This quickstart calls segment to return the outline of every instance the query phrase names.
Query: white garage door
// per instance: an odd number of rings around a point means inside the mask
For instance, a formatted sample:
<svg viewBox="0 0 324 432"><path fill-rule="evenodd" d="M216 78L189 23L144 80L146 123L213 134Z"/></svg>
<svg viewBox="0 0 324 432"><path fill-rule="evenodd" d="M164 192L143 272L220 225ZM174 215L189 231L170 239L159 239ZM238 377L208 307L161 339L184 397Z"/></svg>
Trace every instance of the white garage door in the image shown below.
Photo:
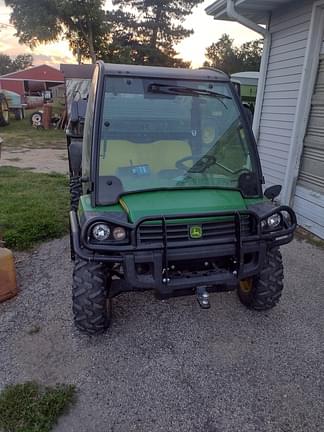
<svg viewBox="0 0 324 432"><path fill-rule="evenodd" d="M322 238L324 238L324 57L323 53L320 58L319 69L313 97L309 121L304 141L304 148L299 177L297 185L294 206L299 218L299 223L303 226Z"/></svg>

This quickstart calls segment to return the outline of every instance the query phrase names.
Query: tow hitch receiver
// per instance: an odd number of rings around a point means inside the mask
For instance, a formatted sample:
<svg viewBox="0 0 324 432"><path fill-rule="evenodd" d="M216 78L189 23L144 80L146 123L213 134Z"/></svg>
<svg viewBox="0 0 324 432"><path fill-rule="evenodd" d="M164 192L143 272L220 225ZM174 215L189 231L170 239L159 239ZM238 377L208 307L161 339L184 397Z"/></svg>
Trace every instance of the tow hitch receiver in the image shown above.
<svg viewBox="0 0 324 432"><path fill-rule="evenodd" d="M205 286L200 286L199 288L198 286L196 290L197 300L199 304L202 309L210 309L209 294L207 291Z"/></svg>

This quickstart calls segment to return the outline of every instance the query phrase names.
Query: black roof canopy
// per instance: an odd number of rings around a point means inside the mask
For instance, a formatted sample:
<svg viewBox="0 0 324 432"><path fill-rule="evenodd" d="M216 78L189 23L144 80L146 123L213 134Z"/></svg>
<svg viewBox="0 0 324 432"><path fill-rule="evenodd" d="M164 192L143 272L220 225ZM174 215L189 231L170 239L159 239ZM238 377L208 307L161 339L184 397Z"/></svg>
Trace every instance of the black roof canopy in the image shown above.
<svg viewBox="0 0 324 432"><path fill-rule="evenodd" d="M159 78L185 80L223 81L230 81L228 75L221 71L216 69L208 68L194 69L172 68L149 66L128 65L103 63L100 62L104 70L105 75L116 76L131 76L136 77Z"/></svg>
<svg viewBox="0 0 324 432"><path fill-rule="evenodd" d="M91 79L95 66L96 65L90 64L84 64L80 65L76 64L61 64L60 67L61 72L64 74L65 79Z"/></svg>

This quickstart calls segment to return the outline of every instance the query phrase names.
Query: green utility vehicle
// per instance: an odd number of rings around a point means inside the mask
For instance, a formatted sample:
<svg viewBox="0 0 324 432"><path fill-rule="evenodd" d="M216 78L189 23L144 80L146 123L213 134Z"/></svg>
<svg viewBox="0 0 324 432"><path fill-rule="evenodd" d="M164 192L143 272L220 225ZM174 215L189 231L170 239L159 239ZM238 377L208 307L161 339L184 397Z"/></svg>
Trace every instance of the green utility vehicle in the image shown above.
<svg viewBox="0 0 324 432"><path fill-rule="evenodd" d="M264 181L254 138L238 96L227 75L219 71L209 69L191 70L105 64L100 61L95 68L89 93L83 140L69 140L69 150L72 192L72 209L70 215L72 256L75 260L73 279L73 308L76 327L88 334L97 334L106 330L110 323L112 314L112 299L119 294L132 291L153 290L158 298L163 299L179 295L195 295L201 308L209 308L209 293L221 290L236 290L242 303L255 310L271 309L279 300L283 287L283 267L279 246L291 242L296 225L295 213L287 206L276 207L273 203L281 188L276 186L262 191Z"/></svg>
<svg viewBox="0 0 324 432"><path fill-rule="evenodd" d="M236 73L231 75L232 82L239 84L240 88L240 94L243 105L249 107L254 113L255 102L256 104L257 91L260 73L252 71L252 72L248 71L246 72L242 72Z"/></svg>

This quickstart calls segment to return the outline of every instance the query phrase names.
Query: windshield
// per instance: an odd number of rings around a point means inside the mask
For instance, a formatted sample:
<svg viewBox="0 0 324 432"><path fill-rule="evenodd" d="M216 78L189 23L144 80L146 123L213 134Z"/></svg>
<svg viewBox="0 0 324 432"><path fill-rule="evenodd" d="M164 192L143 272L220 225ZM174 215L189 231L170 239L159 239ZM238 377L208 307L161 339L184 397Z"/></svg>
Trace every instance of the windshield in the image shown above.
<svg viewBox="0 0 324 432"><path fill-rule="evenodd" d="M99 177L115 176L119 179L125 192L162 188L178 188L211 187L239 188L242 176L257 170L246 131L243 126L240 112L228 83L192 81L180 81L161 79L111 77L106 78L100 141ZM106 184L100 180L99 185Z"/></svg>

